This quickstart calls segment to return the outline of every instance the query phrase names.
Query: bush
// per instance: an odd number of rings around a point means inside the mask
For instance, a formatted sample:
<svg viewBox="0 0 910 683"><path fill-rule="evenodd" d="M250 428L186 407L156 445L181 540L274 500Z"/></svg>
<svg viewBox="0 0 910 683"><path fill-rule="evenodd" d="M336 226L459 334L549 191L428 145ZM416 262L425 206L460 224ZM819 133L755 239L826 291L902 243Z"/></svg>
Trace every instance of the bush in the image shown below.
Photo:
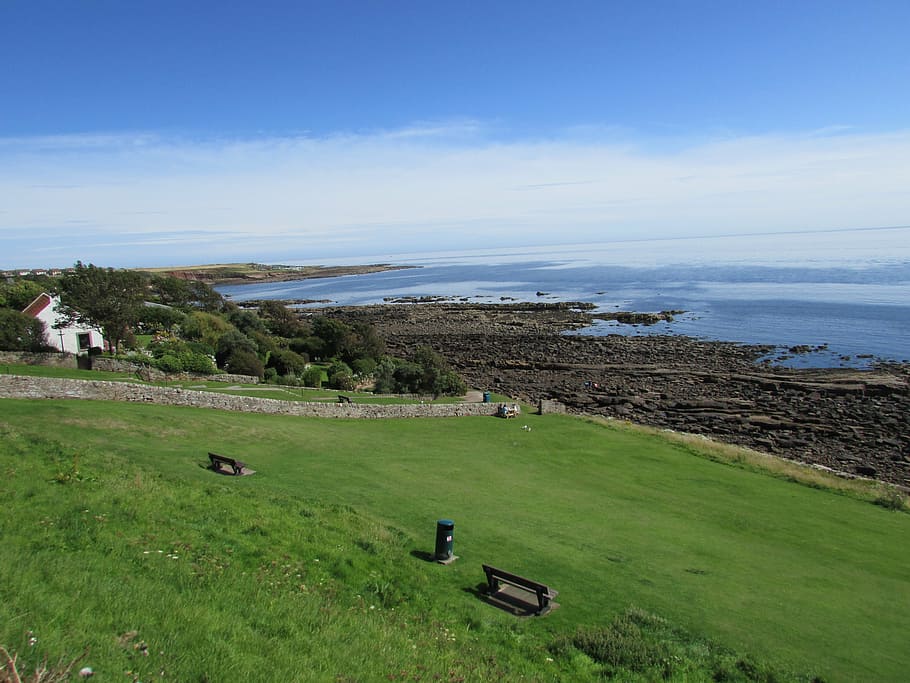
<svg viewBox="0 0 910 683"><path fill-rule="evenodd" d="M226 367L229 359L240 352L246 355L250 355L257 356L258 347L254 341L236 329L232 329L221 336L218 340L215 354L218 365L222 367ZM261 376L264 370L261 370L257 375Z"/></svg>
<svg viewBox="0 0 910 683"><path fill-rule="evenodd" d="M263 378L265 369L263 364L256 354L247 350L242 349L234 352L225 362L224 367L229 373L253 376Z"/></svg>
<svg viewBox="0 0 910 683"><path fill-rule="evenodd" d="M279 349L273 351L269 356L268 367L274 368L279 375L300 375L306 368L307 361L300 355L289 349Z"/></svg>
<svg viewBox="0 0 910 683"><path fill-rule="evenodd" d="M887 509L901 511L906 509L906 496L896 487L887 485L883 485L879 490L878 494L874 501L876 505L878 505Z"/></svg>
<svg viewBox="0 0 910 683"><path fill-rule="evenodd" d="M408 361L386 357L382 359L374 369L376 393L417 393L439 395L460 395L466 392L467 386L463 379L455 372L449 368L442 356L424 345L416 350L413 361Z"/></svg>
<svg viewBox="0 0 910 683"><path fill-rule="evenodd" d="M185 371L201 374L211 374L215 373L216 369L212 360L209 356L203 353L188 351L182 353L180 357Z"/></svg>
<svg viewBox="0 0 910 683"><path fill-rule="evenodd" d="M313 336L307 337L300 337L292 339L288 345L291 350L308 359L318 358L322 358L325 352L325 346L323 342L319 337Z"/></svg>
<svg viewBox="0 0 910 683"><path fill-rule="evenodd" d="M639 627L631 620L624 616L617 619L607 628L600 627L580 628L575 634L572 641L574 646L599 663L606 664L613 668L622 668L641 673L660 663L666 654L660 643L652 643L647 640Z"/></svg>
<svg viewBox="0 0 910 683"><path fill-rule="evenodd" d="M184 370L183 364L177 356L169 354L166 354L156 359L155 364L156 367L161 370L168 373L178 373Z"/></svg>
<svg viewBox="0 0 910 683"><path fill-rule="evenodd" d="M30 351L34 352L48 350L47 334L45 324L40 320L11 309L0 309L0 350L17 351Z"/></svg>
<svg viewBox="0 0 910 683"><path fill-rule="evenodd" d="M154 365L165 372L178 372L183 371L204 374L213 374L215 369L212 359L205 351L205 346L194 342L188 343L172 337L168 339L157 339L148 344L148 350L155 359Z"/></svg>
<svg viewBox="0 0 910 683"><path fill-rule="evenodd" d="M182 336L186 339L200 342L212 350L216 349L220 337L232 329L231 325L220 316L200 311L194 311L188 315L180 327Z"/></svg>
<svg viewBox="0 0 910 683"><path fill-rule="evenodd" d="M321 368L316 366L311 366L304 371L301 378L304 386L318 388L322 387L323 377L323 372Z"/></svg>
<svg viewBox="0 0 910 683"><path fill-rule="evenodd" d="M170 331L183 322L186 318L185 314L175 309L165 306L144 306L140 312L140 316L137 322L137 330L142 333L151 334L160 330Z"/></svg>
<svg viewBox="0 0 910 683"><path fill-rule="evenodd" d="M366 377L373 375L379 365L376 360L372 358L358 358L352 362L351 366L355 373L361 376Z"/></svg>

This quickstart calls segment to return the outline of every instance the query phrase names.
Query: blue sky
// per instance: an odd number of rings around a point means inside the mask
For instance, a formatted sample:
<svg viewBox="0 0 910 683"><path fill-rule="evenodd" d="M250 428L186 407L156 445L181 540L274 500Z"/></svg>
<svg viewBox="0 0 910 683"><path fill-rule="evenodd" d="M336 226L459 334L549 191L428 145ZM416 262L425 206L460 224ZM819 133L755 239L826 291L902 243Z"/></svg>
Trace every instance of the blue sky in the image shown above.
<svg viewBox="0 0 910 683"><path fill-rule="evenodd" d="M910 50L906 48L909 2L463 2L63 2L5 0L0 5L0 242L0 267L67 265L78 259L105 265L177 265L196 262L361 260L396 253L658 237L871 227L910 224Z"/></svg>

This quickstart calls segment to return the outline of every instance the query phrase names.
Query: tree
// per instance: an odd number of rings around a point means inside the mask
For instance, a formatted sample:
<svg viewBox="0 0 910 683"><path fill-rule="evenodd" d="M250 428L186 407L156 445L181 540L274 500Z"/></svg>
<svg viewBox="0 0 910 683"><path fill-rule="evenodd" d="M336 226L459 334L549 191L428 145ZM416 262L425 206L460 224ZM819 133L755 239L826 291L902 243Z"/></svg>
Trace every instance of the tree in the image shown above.
<svg viewBox="0 0 910 683"><path fill-rule="evenodd" d="M216 312L221 311L225 303L224 298L207 283L199 281L192 281L190 284L190 290L193 303L204 311L211 312Z"/></svg>
<svg viewBox="0 0 910 683"><path fill-rule="evenodd" d="M186 280L168 275L153 275L151 281L152 290L157 293L158 301L165 305L183 308L188 308L194 301L193 294L190 287L190 283Z"/></svg>
<svg viewBox="0 0 910 683"><path fill-rule="evenodd" d="M304 386L319 388L322 386L323 376L323 369L317 366L311 366L304 371L301 378L303 382Z"/></svg>
<svg viewBox="0 0 910 683"><path fill-rule="evenodd" d="M155 360L155 366L167 372L177 372L184 371L205 374L212 374L215 370L212 360L202 345L195 342L188 342L173 337L169 339L152 341L147 348Z"/></svg>
<svg viewBox="0 0 910 683"><path fill-rule="evenodd" d="M320 316L313 319L312 323L313 335L322 340L323 344L323 357L328 358L333 358L337 356L345 349L352 334L352 329L344 322L324 316Z"/></svg>
<svg viewBox="0 0 910 683"><path fill-rule="evenodd" d="M289 339L304 336L306 330L305 326L298 318L298 314L279 301L267 300L260 303L260 313L265 320L267 328L272 334Z"/></svg>
<svg viewBox="0 0 910 683"><path fill-rule="evenodd" d="M99 327L114 352L119 350L120 342L126 338L129 330L139 320L146 288L144 278L139 272L97 267L91 264L86 266L77 261L73 271L66 274L60 281L61 302L58 309L68 323Z"/></svg>
<svg viewBox="0 0 910 683"><path fill-rule="evenodd" d="M403 360L386 357L382 358L375 370L375 392L380 393L417 393L439 395L462 395L467 389L465 382L457 373L450 369L444 358L428 346L421 346L416 350L412 361Z"/></svg>
<svg viewBox="0 0 910 683"><path fill-rule="evenodd" d="M12 282L0 284L0 306L14 309L17 311L22 311L43 292L47 290L46 285L32 279L24 278L19 278Z"/></svg>
<svg viewBox="0 0 910 683"><path fill-rule="evenodd" d="M234 328L219 315L200 311L194 311L188 315L186 319L181 325L181 334L186 339L200 342L213 351L216 347L221 336Z"/></svg>
<svg viewBox="0 0 910 683"><path fill-rule="evenodd" d="M372 325L364 322L356 322L350 329L349 333L344 337L340 355L344 361L352 365L356 360L371 359L379 359L385 352L385 343Z"/></svg>
<svg viewBox="0 0 910 683"><path fill-rule="evenodd" d="M255 312L238 308L235 308L227 313L225 317L227 321L244 334L251 336L255 332L265 332L265 326L263 322Z"/></svg>
<svg viewBox="0 0 910 683"><path fill-rule="evenodd" d="M283 376L290 375L299 376L306 369L307 361L303 357L289 349L283 349L279 348L271 352L268 363L268 367L275 369L278 374Z"/></svg>
<svg viewBox="0 0 910 683"><path fill-rule="evenodd" d="M339 360L332 362L327 371L329 385L333 388L341 390L353 390L355 386L352 370L347 364Z"/></svg>
<svg viewBox="0 0 910 683"><path fill-rule="evenodd" d="M215 354L217 363L221 367L227 367L228 361L235 355L240 352L258 357L258 346L254 341L236 329L232 329L220 337L218 341ZM261 370L258 374L262 374Z"/></svg>
<svg viewBox="0 0 910 683"><path fill-rule="evenodd" d="M324 355L324 342L318 337L314 336L310 336L305 338L295 338L288 341L289 348L299 354L305 356L309 359L321 359Z"/></svg>
<svg viewBox="0 0 910 683"><path fill-rule="evenodd" d="M264 367L262 362L255 353L249 351L244 349L238 349L227 360L224 366L228 373L247 375L263 378L264 374Z"/></svg>
<svg viewBox="0 0 910 683"><path fill-rule="evenodd" d="M175 308L164 305L146 305L140 310L137 322L139 330L144 333L153 333L162 330L169 332L176 326L183 322L186 318L185 314Z"/></svg>
<svg viewBox="0 0 910 683"><path fill-rule="evenodd" d="M46 330L44 323L38 319L12 309L0 309L0 350L15 351L43 351L49 348L47 341Z"/></svg>

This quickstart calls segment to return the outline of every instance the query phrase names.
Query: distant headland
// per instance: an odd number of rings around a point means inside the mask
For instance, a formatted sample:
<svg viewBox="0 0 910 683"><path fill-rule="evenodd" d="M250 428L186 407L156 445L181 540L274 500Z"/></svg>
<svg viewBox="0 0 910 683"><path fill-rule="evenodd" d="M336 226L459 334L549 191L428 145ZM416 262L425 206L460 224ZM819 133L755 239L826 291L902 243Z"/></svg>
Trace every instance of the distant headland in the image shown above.
<svg viewBox="0 0 910 683"><path fill-rule="evenodd" d="M232 263L230 264L211 264L173 267L143 268L135 269L145 272L168 275L187 280L203 281L212 284L236 284L285 281L357 275L419 267L387 264L352 265L338 266L262 264L256 263Z"/></svg>

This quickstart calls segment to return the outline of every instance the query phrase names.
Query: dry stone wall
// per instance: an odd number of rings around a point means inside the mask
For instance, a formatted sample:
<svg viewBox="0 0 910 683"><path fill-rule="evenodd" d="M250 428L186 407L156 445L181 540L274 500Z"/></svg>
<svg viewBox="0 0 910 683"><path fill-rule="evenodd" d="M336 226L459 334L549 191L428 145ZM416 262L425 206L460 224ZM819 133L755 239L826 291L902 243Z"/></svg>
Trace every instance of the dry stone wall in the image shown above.
<svg viewBox="0 0 910 683"><path fill-rule="evenodd" d="M69 353L56 353L52 352L46 353L0 351L0 365L36 365L53 367L70 368L74 369L78 367L77 357Z"/></svg>
<svg viewBox="0 0 910 683"><path fill-rule="evenodd" d="M444 417L494 415L499 403L422 404L384 405L351 403L296 402L205 392L172 387L161 387L122 382L0 375L0 398L107 400L193 407L256 413L319 417L375 419L384 418Z"/></svg>
<svg viewBox="0 0 910 683"><path fill-rule="evenodd" d="M188 380L197 379L204 381L213 381L236 384L259 384L259 378L254 376L222 373L211 375L206 375L195 373L165 373L147 364L138 363L120 359L97 356L92 359L92 370L115 372L137 373L147 381L159 381L169 379L184 379Z"/></svg>

